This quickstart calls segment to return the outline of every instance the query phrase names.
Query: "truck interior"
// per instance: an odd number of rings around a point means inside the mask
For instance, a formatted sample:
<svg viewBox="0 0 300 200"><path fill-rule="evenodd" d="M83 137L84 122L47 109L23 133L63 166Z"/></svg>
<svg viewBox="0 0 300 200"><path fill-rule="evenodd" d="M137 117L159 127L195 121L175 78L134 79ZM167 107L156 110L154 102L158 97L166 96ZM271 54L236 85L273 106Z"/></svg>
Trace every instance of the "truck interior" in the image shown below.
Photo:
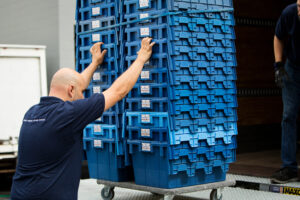
<svg viewBox="0 0 300 200"><path fill-rule="evenodd" d="M282 110L281 89L275 86L274 77L274 69L273 65L274 61L273 44L274 33L277 21L283 9L288 5L297 2L292 0L266 0L262 1L244 0L235 0L234 3L236 26L235 25L236 40L237 64L238 114L238 136L237 161L231 165L229 173L269 178L273 172L279 169L281 165L280 151L281 145L281 124Z"/></svg>

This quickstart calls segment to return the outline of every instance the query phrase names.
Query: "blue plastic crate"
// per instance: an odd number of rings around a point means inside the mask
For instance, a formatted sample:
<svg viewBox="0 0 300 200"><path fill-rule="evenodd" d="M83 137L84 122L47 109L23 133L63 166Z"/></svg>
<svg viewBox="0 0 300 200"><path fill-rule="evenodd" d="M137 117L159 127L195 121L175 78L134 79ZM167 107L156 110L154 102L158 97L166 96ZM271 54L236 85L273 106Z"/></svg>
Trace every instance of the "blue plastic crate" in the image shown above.
<svg viewBox="0 0 300 200"><path fill-rule="evenodd" d="M126 98L126 110L131 112L146 111L163 112L168 112L168 98L166 97L164 98Z"/></svg>
<svg viewBox="0 0 300 200"><path fill-rule="evenodd" d="M117 59L118 57L118 53L116 53L117 49L117 46L114 44L104 44L102 47L102 49L106 49L107 51L107 56L110 57L106 60L108 60L112 58ZM83 46L79 48L80 53L79 58L79 59L86 60L91 59L90 47L91 49L92 45L91 45L89 46Z"/></svg>
<svg viewBox="0 0 300 200"><path fill-rule="evenodd" d="M236 77L236 64L232 62L226 62L200 61L195 61L191 63L192 68L191 66L192 70L193 68L192 73L195 75L232 75Z"/></svg>
<svg viewBox="0 0 300 200"><path fill-rule="evenodd" d="M126 126L126 129L127 139L132 140L147 140L163 142L167 142L168 140L168 129L166 128L158 127L160 128L153 127L149 126L151 127L146 126L140 127L130 126Z"/></svg>
<svg viewBox="0 0 300 200"><path fill-rule="evenodd" d="M125 54L129 56L133 56L137 55L137 53L141 47L141 40L139 39L136 41L130 42L126 42L125 45ZM162 39L158 40L154 40L152 41L157 43L152 48L153 55L160 54L166 54L168 53L167 42L169 42L165 39Z"/></svg>
<svg viewBox="0 0 300 200"><path fill-rule="evenodd" d="M167 12L169 12L165 9L161 9L163 10L152 10L142 11L126 14L124 14L124 23L136 21L136 23L131 23L126 25L127 28L132 27L142 26L146 24L147 25L156 25L161 24L168 23L168 16L162 16ZM150 17L152 19L146 19Z"/></svg>
<svg viewBox="0 0 300 200"><path fill-rule="evenodd" d="M153 25L149 25L145 24L146 25L136 27L126 28L125 27L125 31L127 42L141 41L142 38L146 37L150 37L154 39L153 41L158 40L157 42L159 42L159 40L166 39L168 36L168 25L166 24Z"/></svg>
<svg viewBox="0 0 300 200"><path fill-rule="evenodd" d="M170 91L169 95L169 99L172 100L179 100L183 98L189 98L189 102L200 103L202 97L206 97L208 102L209 102L213 103L217 101L214 99L218 96L222 96L227 99L229 99L224 102L232 102L236 101L236 96L237 92L236 88L232 88L228 89L224 88L216 89L201 88L197 90L192 90L189 85L190 84L183 84L180 86L173 86L168 90Z"/></svg>
<svg viewBox="0 0 300 200"><path fill-rule="evenodd" d="M148 65L149 66L145 66L142 71L137 83L159 83L168 82L168 72L167 68L161 68L151 67Z"/></svg>
<svg viewBox="0 0 300 200"><path fill-rule="evenodd" d="M90 124L86 126L83 133L83 137L85 138L89 138L108 139L115 139L115 141L120 141L122 132L119 131L117 127L118 126L106 124Z"/></svg>
<svg viewBox="0 0 300 200"><path fill-rule="evenodd" d="M206 155L202 154L197 155L196 158L196 162L190 162L188 158L186 157L181 157L178 159L174 160L170 160L170 166L169 171L170 169L171 174L177 174L180 172L185 172L189 175L188 176L192 177L196 175L196 169L200 169L204 170L206 174L208 174L212 173L213 169L213 167L221 167L225 173L226 172L227 172L229 168L229 164L232 163L232 160L235 160L235 150L232 150L232 156L233 157L224 159L222 154L218 153L215 154L214 157L216 159L210 160L207 159Z"/></svg>
<svg viewBox="0 0 300 200"><path fill-rule="evenodd" d="M210 118L206 112L202 113L201 114L203 118L192 118L189 113L182 113L175 115L170 115L169 118L169 124L168 126L171 131L180 133L181 129L187 129L188 133L192 134L197 133L195 134L202 133L209 133L219 131L230 131L235 130L236 126L237 117L235 116L221 117L216 117Z"/></svg>
<svg viewBox="0 0 300 200"><path fill-rule="evenodd" d="M92 80L92 84L99 85L110 85L119 77L119 73L106 71L98 70L96 70L93 75Z"/></svg>
<svg viewBox="0 0 300 200"><path fill-rule="evenodd" d="M81 21L88 20L95 18L105 17L114 16L118 17L119 15L119 8L117 3L113 2L111 3L102 3L89 6L84 8L80 8L78 12L80 12L77 14L79 14L77 19Z"/></svg>
<svg viewBox="0 0 300 200"><path fill-rule="evenodd" d="M117 112L111 111L107 111L103 113L101 117L96 120L95 119L95 123L107 124L111 124L115 125L119 128L122 128L122 114L121 114Z"/></svg>
<svg viewBox="0 0 300 200"><path fill-rule="evenodd" d="M163 128L167 127L168 121L168 113L166 112L124 112L126 119L127 117L127 122L128 126L141 127L145 126L149 126L158 128L159 127Z"/></svg>
<svg viewBox="0 0 300 200"><path fill-rule="evenodd" d="M132 155L135 179L135 183L141 185L164 188L173 188L182 187L220 181L225 180L226 171L224 171L225 167L217 167L217 168L209 166L208 167L213 169L207 173L205 172L209 171L204 168L197 170L196 168L193 177L190 172L189 174L189 170L176 171L170 169L170 162L167 155L166 146L164 148L161 144L155 145L154 143L139 141L129 141L128 139L127 143L129 144L129 151Z"/></svg>
<svg viewBox="0 0 300 200"><path fill-rule="evenodd" d="M207 142L210 146L215 144L215 139L218 138L223 138L226 144L230 143L232 136L237 135L237 130L236 121L235 123L231 123L235 125L233 129L231 130L225 130L224 125L220 125L210 124L215 127L216 131L210 133L208 128L209 124L204 125L201 127L199 127L197 132L191 132L191 130L187 128L180 128L182 129L176 131L172 131L169 135L170 143L171 145L175 145L180 144L180 143L185 141L189 142L190 146L193 147L197 147L198 145L198 141L201 140L206 140Z"/></svg>
<svg viewBox="0 0 300 200"><path fill-rule="evenodd" d="M98 28L102 28L114 25L118 22L115 16L109 16L111 17L106 17L94 19L82 21L79 22L78 34L79 33L93 30L97 30ZM106 28L106 30L117 30L119 29L115 27L113 28Z"/></svg>
<svg viewBox="0 0 300 200"><path fill-rule="evenodd" d="M168 1L168 7L173 10L210 10L228 8L232 8L233 5L232 0L192 0L194 1L186 0L170 0L172 1Z"/></svg>
<svg viewBox="0 0 300 200"><path fill-rule="evenodd" d="M79 45L82 46L89 46L97 42L103 42L104 44L102 48L106 48L107 45L108 47L112 44L116 45L120 44L119 43L117 36L117 32L114 30L109 30L105 31L105 30L103 31L96 31L90 34L87 34L79 35L80 41Z"/></svg>
<svg viewBox="0 0 300 200"><path fill-rule="evenodd" d="M167 7L166 0L149 0L144 1L136 0L124 0L124 8L122 12L125 14L137 13L139 12L146 11L161 10L165 10Z"/></svg>
<svg viewBox="0 0 300 200"><path fill-rule="evenodd" d="M94 124L90 124L84 128L83 135L83 139L86 140L98 140L103 141L101 140L108 141L113 141L114 143L114 147L117 155L124 155L125 153L125 149L126 147L124 143L124 140L122 140L122 130L115 125L102 124L98 124L92 123Z"/></svg>
<svg viewBox="0 0 300 200"><path fill-rule="evenodd" d="M181 157L187 157L190 163L191 162L198 162L196 161L200 159L196 157L199 155L205 155L206 159L209 160L217 160L217 155L218 153L223 155L223 159L226 159L229 163L229 158L233 162L235 158L235 151L237 147L236 138L234 135L232 138L232 143L228 144L225 144L222 138L216 139L215 141L215 145L210 146L208 145L206 140L202 140L198 141L198 147L194 148L191 147L188 142L182 142L181 144L177 145L173 145L169 146L168 150L169 154L169 159L171 159L175 160L180 158Z"/></svg>
<svg viewBox="0 0 300 200"><path fill-rule="evenodd" d="M83 142L85 152L86 150L89 172L91 178L106 180L113 181L133 181L134 177L133 178L132 167L125 167L125 161L124 156L117 156L115 148L114 149L115 142L108 139L104 140L104 139L98 140L100 139L84 139Z"/></svg>
<svg viewBox="0 0 300 200"><path fill-rule="evenodd" d="M149 59L148 63L146 63L144 68L146 69L147 67L154 68L162 68L166 69L166 68L168 65L168 57L167 53L162 53L158 54L152 54L151 58ZM132 56L125 56L123 65L121 67L124 72L136 59L137 57L137 55L134 55Z"/></svg>
<svg viewBox="0 0 300 200"><path fill-rule="evenodd" d="M98 67L100 67L102 71L115 71L113 72L118 73L120 70L118 65L119 63L119 59L115 59L114 57L110 57L110 58L106 56L104 59L103 63ZM92 59L85 59L85 60L78 58L78 68L81 72L82 71L88 67L92 61Z"/></svg>
<svg viewBox="0 0 300 200"><path fill-rule="evenodd" d="M154 83L137 83L133 88L128 94L127 98L144 97L152 97L159 98L168 97L168 84L166 83L160 83L162 84Z"/></svg>

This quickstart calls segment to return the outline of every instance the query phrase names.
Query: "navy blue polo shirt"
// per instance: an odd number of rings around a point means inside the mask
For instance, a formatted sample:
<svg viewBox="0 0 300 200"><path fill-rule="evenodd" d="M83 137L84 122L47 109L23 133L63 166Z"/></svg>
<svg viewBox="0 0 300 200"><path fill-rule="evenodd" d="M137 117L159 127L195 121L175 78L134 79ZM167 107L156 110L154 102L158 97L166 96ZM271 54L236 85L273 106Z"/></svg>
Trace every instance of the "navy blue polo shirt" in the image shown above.
<svg viewBox="0 0 300 200"><path fill-rule="evenodd" d="M300 66L300 21L299 17L297 13L297 4L296 3L290 5L284 9L277 23L275 33L278 38L278 39L283 40L286 38L288 39L287 43L287 47L285 48L285 52L288 59L295 65Z"/></svg>
<svg viewBox="0 0 300 200"><path fill-rule="evenodd" d="M58 98L54 97L42 97L40 103L30 108L24 116L19 138L19 149L18 162L15 175L14 174L11 194L12 200L34 200L38 199L61 200L72 200L77 199L78 190L81 172L82 150L82 134L84 127L101 116L104 110L105 102L103 94L95 94L89 98L71 102L67 101L65 102Z"/></svg>

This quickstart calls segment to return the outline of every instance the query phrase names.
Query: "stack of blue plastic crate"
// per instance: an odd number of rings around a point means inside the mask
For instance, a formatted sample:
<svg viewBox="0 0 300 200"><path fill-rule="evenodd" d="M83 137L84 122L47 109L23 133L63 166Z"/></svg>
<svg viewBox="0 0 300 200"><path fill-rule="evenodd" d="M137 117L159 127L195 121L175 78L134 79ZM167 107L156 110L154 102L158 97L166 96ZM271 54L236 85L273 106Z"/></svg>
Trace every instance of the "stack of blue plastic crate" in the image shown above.
<svg viewBox="0 0 300 200"><path fill-rule="evenodd" d="M127 140L134 169L135 180L136 184L165 188L173 188L200 184L224 180L229 164L235 160L237 125L237 106L235 81L236 77L236 64L234 40L234 21L232 12L222 10L232 8L232 0L124 0L121 12L124 24L124 32L122 40L125 47L122 69L124 70L135 60L142 38L151 36L156 44L153 48L153 53L151 58L145 66L137 83L126 99L126 109L124 121L125 131L123 135ZM200 12L205 10L214 12Z"/></svg>
<svg viewBox="0 0 300 200"><path fill-rule="evenodd" d="M91 61L89 50L93 43L100 41L105 43L104 47L108 52L103 64L94 74L92 82L84 96L88 97L94 93L102 92L110 86L114 80L132 64L136 58L142 38L150 36L156 42L151 59L146 63L137 83L125 99L103 114L103 116L84 130L84 145L87 155L90 174L92 178L103 179L115 181L125 181L130 179L130 167L125 166L133 165L136 184L165 188L175 188L224 180L229 164L235 160L237 126L236 75L236 63L234 41L234 20L232 10L232 0L77 0L76 53L77 62L76 67L79 72L85 69Z"/></svg>
<svg viewBox="0 0 300 200"><path fill-rule="evenodd" d="M85 93L85 97L88 97L95 93L100 93L107 89L120 74L120 45L118 36L120 33L120 27L107 28L119 23L119 0L77 0L76 19L76 59L76 70L79 72L83 71L92 61L90 52L89 51L93 44L97 42L103 42L102 49L107 49L107 54L101 66L95 71L90 85ZM115 181L127 181L132 179L132 169L125 166L125 140L122 139L122 114L124 111L124 103L122 100L110 109L103 113L103 115L93 123L87 126L84 130L83 140L88 162L89 172L91 178L101 179Z"/></svg>

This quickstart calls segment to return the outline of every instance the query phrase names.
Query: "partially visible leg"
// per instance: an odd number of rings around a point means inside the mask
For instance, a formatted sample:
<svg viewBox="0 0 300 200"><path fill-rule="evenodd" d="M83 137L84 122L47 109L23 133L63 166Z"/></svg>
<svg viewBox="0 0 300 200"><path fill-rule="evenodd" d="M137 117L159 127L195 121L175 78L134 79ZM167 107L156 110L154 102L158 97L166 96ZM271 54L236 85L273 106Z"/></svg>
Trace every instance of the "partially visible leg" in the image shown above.
<svg viewBox="0 0 300 200"><path fill-rule="evenodd" d="M288 74L289 74L289 78L285 78L283 83L282 96L283 106L282 129L281 154L282 164L282 168L273 174L271 178L273 183L285 183L298 180L297 170L297 161L296 157L297 147L297 120L300 103L300 71L298 72L296 71L287 64L285 67ZM299 72L299 81L297 81Z"/></svg>

